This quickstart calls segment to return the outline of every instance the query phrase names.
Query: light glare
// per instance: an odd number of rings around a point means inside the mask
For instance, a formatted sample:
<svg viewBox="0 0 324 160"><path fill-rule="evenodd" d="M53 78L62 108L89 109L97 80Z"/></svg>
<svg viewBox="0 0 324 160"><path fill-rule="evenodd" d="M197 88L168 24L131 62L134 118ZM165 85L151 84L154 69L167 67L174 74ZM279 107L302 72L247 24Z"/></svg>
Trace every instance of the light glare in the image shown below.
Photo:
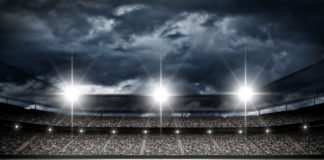
<svg viewBox="0 0 324 160"><path fill-rule="evenodd" d="M78 100L80 96L79 92L77 88L73 86L66 88L64 92L64 95L66 99L67 100L72 103Z"/></svg>
<svg viewBox="0 0 324 160"><path fill-rule="evenodd" d="M169 95L168 91L164 88L162 87L158 87L160 88L156 89L153 96L154 96L154 100L159 103L163 103L167 101L169 96Z"/></svg>
<svg viewBox="0 0 324 160"><path fill-rule="evenodd" d="M238 95L241 100L245 102L250 101L252 98L254 94L253 90L249 87L245 86L244 86L238 91Z"/></svg>
<svg viewBox="0 0 324 160"><path fill-rule="evenodd" d="M308 127L306 126L308 125L305 125L303 127L305 131Z"/></svg>

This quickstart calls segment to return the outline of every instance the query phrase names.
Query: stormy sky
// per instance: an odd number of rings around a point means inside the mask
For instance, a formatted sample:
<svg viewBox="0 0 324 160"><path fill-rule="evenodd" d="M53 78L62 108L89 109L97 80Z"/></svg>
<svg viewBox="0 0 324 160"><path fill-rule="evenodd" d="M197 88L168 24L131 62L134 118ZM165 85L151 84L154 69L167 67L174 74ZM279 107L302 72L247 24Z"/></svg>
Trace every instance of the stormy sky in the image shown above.
<svg viewBox="0 0 324 160"><path fill-rule="evenodd" d="M242 1L226 0L221 1L193 0L145 0L141 1L127 0L114 1L94 0L67 1L63 0L33 0L29 1L17 0L0 0L0 60L16 67L28 73L62 88L71 83L71 58L73 54L74 82L81 87L82 93L101 94L149 94L160 79L160 64L162 64L163 82L172 93L179 94L205 94L231 92L236 90L240 84L244 83L244 66L246 58L247 78L247 83L255 88L260 87L318 61L324 59L324 19L324 1L314 1L298 0L294 1L282 0L265 1L253 0ZM34 81L30 80L19 83L8 79L0 84L2 94L19 92L33 85Z"/></svg>

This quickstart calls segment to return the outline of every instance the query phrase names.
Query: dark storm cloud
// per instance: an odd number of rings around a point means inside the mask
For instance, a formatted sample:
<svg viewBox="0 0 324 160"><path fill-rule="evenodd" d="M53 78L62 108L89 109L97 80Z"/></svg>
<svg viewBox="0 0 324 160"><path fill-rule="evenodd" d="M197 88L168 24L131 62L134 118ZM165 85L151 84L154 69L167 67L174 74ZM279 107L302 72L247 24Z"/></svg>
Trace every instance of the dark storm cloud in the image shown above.
<svg viewBox="0 0 324 160"><path fill-rule="evenodd" d="M63 81L69 81L71 55L73 51L75 75L86 87L86 91L92 93L147 93L159 78L159 59L162 55L164 79L176 93L214 93L232 91L238 86L236 80L242 81L244 70L244 52L247 56L248 81L254 81L255 87L259 87L288 74L322 59L324 51L323 47L324 33L322 29L324 25L323 16L323 1L259 1L255 0L245 1L226 0L222 1L197 1L191 0L183 1L161 0L127 1L105 1L101 0L89 1L61 1L39 0L30 1L10 0L0 2L0 56L1 60L18 67L29 73L63 88Z"/></svg>

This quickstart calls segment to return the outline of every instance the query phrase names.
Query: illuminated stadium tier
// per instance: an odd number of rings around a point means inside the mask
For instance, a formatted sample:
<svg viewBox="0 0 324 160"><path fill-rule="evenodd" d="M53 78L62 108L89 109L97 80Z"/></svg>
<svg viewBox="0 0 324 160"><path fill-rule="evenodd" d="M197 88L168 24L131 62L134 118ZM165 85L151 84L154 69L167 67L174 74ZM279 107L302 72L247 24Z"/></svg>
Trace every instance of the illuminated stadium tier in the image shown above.
<svg viewBox="0 0 324 160"><path fill-rule="evenodd" d="M266 134L265 133L244 135L236 133L210 134L180 133L176 135L174 133L162 134L136 134L86 133L72 134L68 132L64 133L41 133L30 131L10 131L2 129L0 139L1 145L0 154L3 155L318 155L323 154L324 134L322 131L314 130L308 132L304 131Z"/></svg>
<svg viewBox="0 0 324 160"><path fill-rule="evenodd" d="M165 117L142 117L132 113L126 117L94 116L89 113L82 116L73 116L73 122L71 116L63 113L48 112L31 109L26 109L8 104L1 103L0 122L0 156L7 156L11 157L20 156L102 156L106 157L113 156L191 156L297 156L320 156L324 154L324 112L323 103L301 109L250 116L246 116L246 129L244 116L234 116L224 117L219 115L207 114L208 116L190 117L186 117L187 114L177 114L177 116Z"/></svg>
<svg viewBox="0 0 324 160"><path fill-rule="evenodd" d="M46 156L82 156L86 155L105 156L193 156L230 156L272 156L277 155L282 156L313 155L311 156L323 155L324 148L324 133L323 126L324 122L323 105L319 105L292 111L281 112L247 117L247 129L244 128L244 117L235 116L231 117L162 117L162 127L160 126L160 117L108 117L86 116L77 116L73 117L73 128L71 121L71 116L62 114L33 110L27 110L17 107L9 105L2 105L3 112L0 113L0 156L37 156L41 155Z"/></svg>

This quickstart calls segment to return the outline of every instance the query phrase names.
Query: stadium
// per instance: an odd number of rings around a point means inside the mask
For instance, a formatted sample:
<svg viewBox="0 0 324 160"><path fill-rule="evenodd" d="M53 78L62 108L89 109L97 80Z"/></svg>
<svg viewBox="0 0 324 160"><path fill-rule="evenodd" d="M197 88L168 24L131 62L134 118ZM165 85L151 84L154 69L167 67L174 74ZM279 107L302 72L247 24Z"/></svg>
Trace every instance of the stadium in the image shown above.
<svg viewBox="0 0 324 160"><path fill-rule="evenodd" d="M322 29L324 25L322 20L324 3L320 1L204 1L171 1L167 0L137 1L130 0L120 1L88 1L84 0L70 1L35 0L36 1L2 0L0 7L0 159L7 159L324 159L324 54Z"/></svg>

